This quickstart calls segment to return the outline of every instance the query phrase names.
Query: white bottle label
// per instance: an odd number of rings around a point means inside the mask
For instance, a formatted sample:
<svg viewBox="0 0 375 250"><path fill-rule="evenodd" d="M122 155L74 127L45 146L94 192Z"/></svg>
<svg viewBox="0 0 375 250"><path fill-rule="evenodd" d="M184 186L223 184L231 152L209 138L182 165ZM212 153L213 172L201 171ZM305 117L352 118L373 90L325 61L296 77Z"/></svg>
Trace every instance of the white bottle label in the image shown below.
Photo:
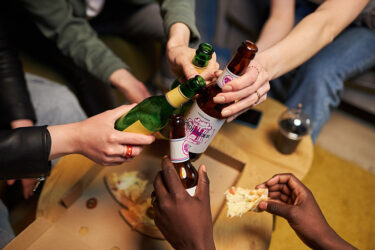
<svg viewBox="0 0 375 250"><path fill-rule="evenodd" d="M217 119L210 116L203 112L198 105L196 101L193 105L189 111L185 119L185 132L188 144L188 151L194 153L203 153L207 148L210 143L225 121L224 119Z"/></svg>
<svg viewBox="0 0 375 250"><path fill-rule="evenodd" d="M189 193L190 196L194 196L195 195L196 187L196 186L193 187L185 190Z"/></svg>
<svg viewBox="0 0 375 250"><path fill-rule="evenodd" d="M184 138L175 139L171 139L170 142L170 152L171 162L174 163L184 162L188 160L189 160L189 155L187 142L186 137L182 137Z"/></svg>
<svg viewBox="0 0 375 250"><path fill-rule="evenodd" d="M230 70L226 67L224 71L219 77L217 81L217 85L221 88L227 83L239 77L239 76L236 75L229 71Z"/></svg>

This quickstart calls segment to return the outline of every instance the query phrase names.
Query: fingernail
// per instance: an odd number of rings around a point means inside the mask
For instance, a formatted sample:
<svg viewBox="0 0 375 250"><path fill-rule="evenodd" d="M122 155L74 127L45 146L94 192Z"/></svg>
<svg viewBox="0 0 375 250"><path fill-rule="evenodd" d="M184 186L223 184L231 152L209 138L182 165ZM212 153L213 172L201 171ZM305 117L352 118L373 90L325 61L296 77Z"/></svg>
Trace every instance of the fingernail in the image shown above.
<svg viewBox="0 0 375 250"><path fill-rule="evenodd" d="M259 203L258 207L262 210L266 210L267 208L267 202L262 201L262 202Z"/></svg>
<svg viewBox="0 0 375 250"><path fill-rule="evenodd" d="M167 159L168 157L168 155L164 155L163 158L163 159Z"/></svg>
<svg viewBox="0 0 375 250"><path fill-rule="evenodd" d="M225 85L222 89L222 91L229 91L227 92L232 91L232 89L233 89L231 85Z"/></svg>
<svg viewBox="0 0 375 250"><path fill-rule="evenodd" d="M222 116L226 117L230 115L231 115L231 111L229 110L223 110L222 112Z"/></svg>
<svg viewBox="0 0 375 250"><path fill-rule="evenodd" d="M207 173L206 167L203 163L201 166L203 172Z"/></svg>
<svg viewBox="0 0 375 250"><path fill-rule="evenodd" d="M215 97L214 98L214 102L219 103L225 102L225 97L223 96L217 96Z"/></svg>

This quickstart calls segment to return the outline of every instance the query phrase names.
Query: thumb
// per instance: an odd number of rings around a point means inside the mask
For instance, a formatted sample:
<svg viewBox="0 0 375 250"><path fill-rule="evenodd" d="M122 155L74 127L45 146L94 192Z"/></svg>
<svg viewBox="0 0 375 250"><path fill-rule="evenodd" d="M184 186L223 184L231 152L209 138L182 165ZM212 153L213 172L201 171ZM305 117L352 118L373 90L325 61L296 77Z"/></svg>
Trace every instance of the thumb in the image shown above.
<svg viewBox="0 0 375 250"><path fill-rule="evenodd" d="M264 210L272 214L280 216L286 219L288 221L291 213L290 212L293 208L294 206L286 204L273 201L268 201L266 202L261 202L259 205L260 210L264 211Z"/></svg>
<svg viewBox="0 0 375 250"><path fill-rule="evenodd" d="M191 63L187 63L182 65L183 71L185 76L188 80L194 77L198 74L196 70L192 65Z"/></svg>
<svg viewBox="0 0 375 250"><path fill-rule="evenodd" d="M198 181L196 193L196 196L206 199L207 197L209 200L209 179L207 175L207 173L206 166L203 164L199 167L198 172Z"/></svg>
<svg viewBox="0 0 375 250"><path fill-rule="evenodd" d="M123 105L118 107L114 109L112 109L112 115L115 120L119 118L123 115L127 113L138 104L136 103L129 105Z"/></svg>

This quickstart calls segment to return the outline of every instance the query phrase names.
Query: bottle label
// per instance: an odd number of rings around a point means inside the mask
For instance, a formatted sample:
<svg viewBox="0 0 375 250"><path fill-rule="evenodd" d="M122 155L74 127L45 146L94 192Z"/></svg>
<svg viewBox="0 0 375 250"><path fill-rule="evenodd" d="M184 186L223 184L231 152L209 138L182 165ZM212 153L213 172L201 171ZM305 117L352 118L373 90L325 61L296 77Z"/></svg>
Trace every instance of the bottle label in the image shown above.
<svg viewBox="0 0 375 250"><path fill-rule="evenodd" d="M239 76L236 75L229 71L230 70L226 67L224 71L219 77L217 81L217 85L221 88L227 83L239 77Z"/></svg>
<svg viewBox="0 0 375 250"><path fill-rule="evenodd" d="M219 120L208 115L202 111L195 101L193 105L189 111L185 119L185 132L188 144L188 151L190 152L199 154L204 152L216 134L223 124L225 120L223 119Z"/></svg>
<svg viewBox="0 0 375 250"><path fill-rule="evenodd" d="M138 120L124 130L123 131L125 132L136 133L140 134L149 135L153 133L153 132L144 127L140 120Z"/></svg>
<svg viewBox="0 0 375 250"><path fill-rule="evenodd" d="M195 195L196 187L195 185L194 187L186 189L186 190L189 194L190 196L194 196Z"/></svg>
<svg viewBox="0 0 375 250"><path fill-rule="evenodd" d="M186 97L181 91L180 86L179 86L171 90L165 95L167 100L171 106L176 107L174 108L179 108L181 105L182 104L188 101L191 98Z"/></svg>
<svg viewBox="0 0 375 250"><path fill-rule="evenodd" d="M173 163L177 163L184 162L189 160L189 155L186 137L182 137L184 138L175 139L171 139L170 142L170 152L171 162Z"/></svg>

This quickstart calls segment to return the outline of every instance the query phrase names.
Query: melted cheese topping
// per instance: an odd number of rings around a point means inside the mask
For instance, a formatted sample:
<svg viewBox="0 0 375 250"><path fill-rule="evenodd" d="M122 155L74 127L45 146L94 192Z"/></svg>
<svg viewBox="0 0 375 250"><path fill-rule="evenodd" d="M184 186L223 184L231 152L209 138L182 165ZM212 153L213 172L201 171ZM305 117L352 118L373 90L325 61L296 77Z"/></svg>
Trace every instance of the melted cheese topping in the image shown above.
<svg viewBox="0 0 375 250"><path fill-rule="evenodd" d="M233 187L225 192L226 196L228 210L227 212L227 216L230 217L242 216L245 213L249 211L259 212L258 206L261 201L268 201L268 189L257 189L251 190L238 187Z"/></svg>

